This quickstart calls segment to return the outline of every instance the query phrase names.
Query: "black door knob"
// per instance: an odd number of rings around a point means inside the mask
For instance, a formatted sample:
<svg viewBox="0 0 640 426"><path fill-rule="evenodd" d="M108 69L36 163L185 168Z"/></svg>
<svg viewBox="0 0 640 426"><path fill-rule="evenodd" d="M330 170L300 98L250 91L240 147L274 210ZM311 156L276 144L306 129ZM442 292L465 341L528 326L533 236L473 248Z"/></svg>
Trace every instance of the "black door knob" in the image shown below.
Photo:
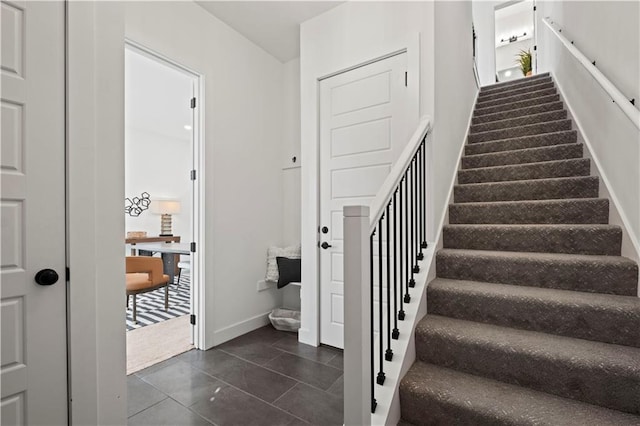
<svg viewBox="0 0 640 426"><path fill-rule="evenodd" d="M329 249L327 248L331 247L333 246L327 243L328 242L323 242L321 245L322 248L325 249Z"/></svg>
<svg viewBox="0 0 640 426"><path fill-rule="evenodd" d="M35 276L35 282L40 285L47 286L55 284L58 281L59 277L58 273L52 269L41 269Z"/></svg>
<svg viewBox="0 0 640 426"><path fill-rule="evenodd" d="M323 232L321 233L327 234L329 230L328 229L325 225L324 227L322 227L321 231Z"/></svg>

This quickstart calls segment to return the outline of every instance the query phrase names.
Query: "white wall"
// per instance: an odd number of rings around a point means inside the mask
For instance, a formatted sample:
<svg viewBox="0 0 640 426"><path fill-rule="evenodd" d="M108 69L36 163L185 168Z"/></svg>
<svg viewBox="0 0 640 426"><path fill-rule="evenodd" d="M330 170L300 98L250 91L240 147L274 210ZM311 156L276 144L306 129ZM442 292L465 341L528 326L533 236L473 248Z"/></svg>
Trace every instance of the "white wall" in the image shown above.
<svg viewBox="0 0 640 426"><path fill-rule="evenodd" d="M123 247L124 221L122 203L124 196L124 48L124 28L123 5L118 2L69 2L67 6L68 54L68 152L68 260L71 273L69 285L69 349L71 404L71 423L78 425L126 425L127 391L125 369L125 330L123 303L125 299Z"/></svg>
<svg viewBox="0 0 640 426"><path fill-rule="evenodd" d="M430 149L430 192L429 198L432 202L431 210L434 217L428 221L436 226L430 232L429 240L433 241L439 232L448 211L449 196L456 174L462 147L466 142L465 137L470 122L470 118L477 90L473 70L471 31L472 23L472 2L435 2L435 98L434 127Z"/></svg>
<svg viewBox="0 0 640 426"><path fill-rule="evenodd" d="M301 166L302 160L300 154L300 59L296 58L284 64L283 92L284 99L283 122L282 172L283 176L283 209L282 213L283 245L300 244L301 218ZM293 157L297 158L295 163Z"/></svg>
<svg viewBox="0 0 640 426"><path fill-rule="evenodd" d="M317 157L318 113L318 78L379 57L404 48L408 48L409 87L415 88L416 113L410 120L417 126L419 114L432 111L434 92L430 84L433 80L433 12L434 4L430 2L348 2L301 24L301 56L300 60L301 86L301 154L303 158L302 181L302 254L303 261L302 282L302 327L299 333L300 340L309 344L318 344L318 272L317 251L318 201L316 196L318 171ZM417 72L421 67L422 75Z"/></svg>
<svg viewBox="0 0 640 426"><path fill-rule="evenodd" d="M264 277L267 246L282 243L282 216L283 64L194 3L188 2L126 2L126 36L131 39L204 75L205 93L204 118L205 134L204 170L200 170L206 195L202 225L204 229L206 257L203 269L206 289L206 327L205 346L210 347L268 322L266 314L281 303L281 295L274 289L257 293L256 282Z"/></svg>
<svg viewBox="0 0 640 426"><path fill-rule="evenodd" d="M623 239L623 255L638 259L640 229L640 132L613 102L583 66L579 64L546 25L539 22L539 54L541 71L550 71L573 115L574 122L579 126L593 161L594 172L602 176L601 195L609 195L612 202L610 222L622 225L628 230ZM561 3L544 3L539 17L548 16L560 25L563 34L589 58L594 58L599 69L629 98L640 99L639 87L640 63L637 54L640 50L640 2L565 2Z"/></svg>

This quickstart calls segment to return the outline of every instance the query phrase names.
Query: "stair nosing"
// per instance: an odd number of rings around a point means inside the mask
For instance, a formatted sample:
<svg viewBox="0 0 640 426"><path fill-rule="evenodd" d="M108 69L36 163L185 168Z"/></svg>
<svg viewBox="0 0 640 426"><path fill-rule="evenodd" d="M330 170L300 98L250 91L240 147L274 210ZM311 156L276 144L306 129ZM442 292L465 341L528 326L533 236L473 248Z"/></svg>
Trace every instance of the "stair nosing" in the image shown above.
<svg viewBox="0 0 640 426"><path fill-rule="evenodd" d="M501 105L487 106L479 106L476 104L475 108L474 106L473 116L482 116L491 114L495 114L493 113L481 114L482 110L485 110L490 108L501 107L507 107L511 105L526 101L531 101L537 99L554 96L558 96L557 92L556 94L551 94L541 95L529 98L519 101L506 103ZM547 102L544 104L551 103L552 102ZM544 105L542 104L535 104L538 105ZM556 103L557 101L551 101ZM505 108L506 111L509 108ZM504 112L503 110L498 112Z"/></svg>
<svg viewBox="0 0 640 426"><path fill-rule="evenodd" d="M544 161L539 161L528 163L519 163L500 165L481 167L467 168L458 170L458 173L463 172L484 170L488 170L490 171L495 169L510 168L515 168L528 166L540 164L549 164L567 162L581 162L590 161L590 158L579 157L577 158L571 158L554 160ZM519 150L512 150L508 151L499 151L500 153L505 152L514 152ZM489 153L485 153L483 154L473 154L467 156L491 154ZM573 144L559 144L552 146L571 145ZM536 147L532 148L524 148L525 149L530 149L541 148L543 147ZM536 178L531 180L537 180Z"/></svg>
<svg viewBox="0 0 640 426"><path fill-rule="evenodd" d="M545 124L557 123L564 122L571 122L571 118L564 118L566 119L552 120L546 121L524 125L518 125L501 129L492 130L481 132L474 133L470 133L469 136L477 136L493 132L498 132L513 129L528 128L534 126L539 126ZM482 142L487 142L486 140ZM500 140L502 139L497 139Z"/></svg>
<svg viewBox="0 0 640 426"><path fill-rule="evenodd" d="M564 147L569 146L582 146L583 144L579 142L572 142L570 143L564 143L552 145L536 147L526 148L522 148L504 151L490 152L486 153L476 154L463 155L462 159L463 158L493 158L491 156L496 156L499 154L504 155L504 153L516 153L518 154L526 152L530 152L536 150L550 150L555 149L562 146ZM548 161L539 161L532 163L517 163L513 165L526 164L533 164ZM475 167L471 169L477 169L483 167ZM584 157L578 158L571 158L574 159L579 159ZM560 161L558 160L548 160L551 161ZM494 166L486 166L489 167L496 167ZM465 168L464 170L470 170ZM480 157L485 156L487 157Z"/></svg>
<svg viewBox="0 0 640 426"><path fill-rule="evenodd" d="M493 100L490 100L482 102L476 102L475 109L481 109L512 104L513 103L522 102L520 101L503 103L503 104L499 103L496 105L485 105L488 103L500 101L502 99L497 99ZM541 94L541 92L545 92L552 89L542 89L530 92L531 97L525 100L536 99L541 97L548 96L556 95L558 90L554 87L553 89L556 90L556 93L549 94L549 93L545 94ZM504 98L505 100L511 98L518 96L518 94L510 96Z"/></svg>
<svg viewBox="0 0 640 426"><path fill-rule="evenodd" d="M551 88L555 88L555 83L551 80L547 82L535 82L530 85L526 85L521 87L516 87L510 90L506 90L501 92L493 93L483 93L482 95L486 96L490 96L511 94L517 91L527 89L539 88L539 86L543 86L551 84L553 86ZM534 92L540 90L547 90L545 89L539 89L537 90L530 90L530 92ZM527 91L522 93L517 93L514 95L523 94L527 94ZM491 99L487 101L498 100L502 97L498 97L497 99ZM481 102L481 96L478 97L478 102ZM503 97L509 97L508 95Z"/></svg>
<svg viewBox="0 0 640 426"><path fill-rule="evenodd" d="M454 187L463 187L467 188L480 185L498 185L511 184L515 183L522 184L529 182L529 184L542 184L546 182L552 181L573 180L581 180L590 181L594 180L598 181L599 178L596 176L587 175L589 176L571 176L559 177L545 178L533 179L511 180L507 181L485 182L477 182L462 184L455 184ZM538 164L536 163L528 163L531 164Z"/></svg>
<svg viewBox="0 0 640 426"><path fill-rule="evenodd" d="M541 104L537 104L532 106L517 108L507 112L517 113L523 110L528 109L534 107L540 107L549 105L557 103L562 103L562 101L552 101ZM486 124L493 123L504 120L506 119L501 119L499 120L493 120L481 123L472 123L472 125ZM489 116L487 115L502 114L506 112L504 111L494 113L482 115L482 117ZM511 119L520 117L528 115L516 115L516 116L511 118ZM561 109L546 111L546 112L563 110L565 108L559 108Z"/></svg>
<svg viewBox="0 0 640 426"><path fill-rule="evenodd" d="M516 117L493 121L488 123L483 123L473 124L469 127L491 124L496 124L508 121L524 119L522 118L527 117L534 117L541 116L545 114L551 114L559 112L565 110L561 109L559 110L555 110L532 114ZM556 121L566 120L567 118L557 120L550 120L521 125L516 125L497 129L480 132L469 132L470 135L474 134L479 134L491 131L495 131L522 127L530 125L534 125Z"/></svg>
<svg viewBox="0 0 640 426"><path fill-rule="evenodd" d="M577 133L577 130L573 129L568 130L561 130L553 132L544 133L529 135L517 136L509 138L485 141L481 142L470 143L464 144L467 145L479 146L485 144L495 143L497 142L504 143L511 140L527 138L537 138L542 136L563 133L565 134L570 133ZM578 143L580 142L571 142L567 143L562 144L569 144ZM494 152L482 153L485 154L492 153ZM482 155L480 154L470 154L473 155ZM554 145L545 145L548 146L556 146ZM521 148L524 149L531 149L529 148ZM504 152L502 151L495 151L498 152ZM556 145L561 145L560 143ZM538 148L537 146L533 148Z"/></svg>

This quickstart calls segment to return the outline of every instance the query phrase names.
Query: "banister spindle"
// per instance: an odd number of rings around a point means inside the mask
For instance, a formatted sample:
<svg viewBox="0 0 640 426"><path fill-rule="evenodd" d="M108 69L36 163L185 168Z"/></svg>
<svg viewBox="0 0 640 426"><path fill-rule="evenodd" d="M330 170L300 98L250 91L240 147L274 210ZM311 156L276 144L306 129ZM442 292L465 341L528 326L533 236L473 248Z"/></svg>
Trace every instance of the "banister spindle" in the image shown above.
<svg viewBox="0 0 640 426"><path fill-rule="evenodd" d="M398 232L397 223L397 199L398 189L397 187L393 195L393 234L393 288L394 310L394 328L392 333L392 337L395 341L399 338L398 319L398 305L397 270L398 263L397 252L397 243L398 245L397 236Z"/></svg>
<svg viewBox="0 0 640 426"><path fill-rule="evenodd" d="M384 337L383 320L383 266L383 249L382 245L383 233L383 228L382 224L384 217L383 213L378 223L378 252L379 258L378 263L379 281L378 279L379 289L379 298L378 302L379 308L379 338L380 336L379 345L379 370L376 381L379 385L383 385L385 380L385 376L383 364Z"/></svg>
<svg viewBox="0 0 640 426"><path fill-rule="evenodd" d="M417 242L417 246L419 250L416 259L420 261L424 259L422 244L422 238L424 222L423 220L424 216L423 205L423 182L422 178L424 166L422 160L422 145L420 145L417 154L418 164L418 168L417 172L418 178L417 180L418 184L418 197L417 201L418 217L417 224L418 222Z"/></svg>
<svg viewBox="0 0 640 426"><path fill-rule="evenodd" d="M411 176L410 169L410 165L406 173L405 184L405 218L406 222L405 226L406 230L406 235L405 248L406 252L405 257L406 287L406 292L404 298L404 303L409 303L411 299L409 290L411 282L410 276L412 276L411 271L411 253L410 246L411 248L410 228L411 230L410 221L410 204L411 192L410 190L411 186L409 181Z"/></svg>
<svg viewBox="0 0 640 426"><path fill-rule="evenodd" d="M370 333L371 337L370 344L371 364L370 369L371 393L371 412L374 413L377 406L377 402L375 398L375 388L374 381L375 371L374 356L375 352L374 325L374 256L374 241L375 229L370 236L369 252L370 268L370 287L371 297L370 301L371 305L370 316Z"/></svg>
<svg viewBox="0 0 640 426"><path fill-rule="evenodd" d="M400 228L399 237L399 273L400 291L401 295L400 300L400 310L398 313L398 320L405 320L404 301L405 294L409 295L404 289L406 286L405 282L403 278L407 276L403 274L405 263L403 255L403 239L404 234L403 215L403 183L404 181L406 186L406 179L404 176L399 185L399 230Z"/></svg>
<svg viewBox="0 0 640 426"><path fill-rule="evenodd" d="M409 287L415 287L415 283L414 274L416 273L415 268L415 251L416 253L415 244L416 243L415 226L416 188L415 189L416 173L416 156L412 160L409 172L411 180L411 190L410 194L411 202L411 225L410 230L411 240L410 249L411 249L409 258L411 274L411 278L409 282Z"/></svg>
<svg viewBox="0 0 640 426"><path fill-rule="evenodd" d="M421 247L425 250L428 246L427 242L426 219L426 137L421 141L422 151L422 162L423 166L422 171L422 183L423 187L422 194L422 219L423 223L422 230L422 240Z"/></svg>
<svg viewBox="0 0 640 426"><path fill-rule="evenodd" d="M390 271L391 271L390 258L390 201L386 208L386 271L386 277L387 289L386 293L387 297L387 308L386 312L387 318L387 348L385 352L385 361L391 361L393 357L393 352L391 348L391 280Z"/></svg>
<svg viewBox="0 0 640 426"><path fill-rule="evenodd" d="M415 167L413 168L414 186L412 211L416 218L416 222L418 219L418 187L418 153L416 152L414 159ZM415 274L419 273L418 256L419 239L417 225L416 228L412 230L412 237L416 239L413 240L415 251L415 256L412 256L413 267L412 268L412 273ZM414 287L415 285L415 279L414 281Z"/></svg>

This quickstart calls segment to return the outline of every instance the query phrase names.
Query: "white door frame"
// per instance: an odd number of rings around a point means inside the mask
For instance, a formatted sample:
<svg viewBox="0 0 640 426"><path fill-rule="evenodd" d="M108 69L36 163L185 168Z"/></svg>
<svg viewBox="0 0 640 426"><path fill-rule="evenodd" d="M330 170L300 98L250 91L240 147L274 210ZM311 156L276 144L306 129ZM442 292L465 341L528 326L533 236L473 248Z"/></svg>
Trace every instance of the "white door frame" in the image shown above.
<svg viewBox="0 0 640 426"><path fill-rule="evenodd" d="M205 245L204 230L201 224L201 220L204 216L204 192L202 183L204 178L204 162L203 158L204 148L204 75L169 58L129 38L125 38L125 49L129 49L164 65L175 69L193 78L195 82L196 104L193 127L193 138L191 146L193 162L195 163L196 177L192 191L192 213L190 242L196 242L196 252L192 253L191 282L193 292L192 297L193 303L191 307L193 313L196 317L196 323L193 329L192 338L194 347L198 349L205 349L205 317L206 313L205 304L205 270L200 266L204 264L204 253Z"/></svg>
<svg viewBox="0 0 640 426"><path fill-rule="evenodd" d="M414 111L412 119L416 126L419 122L420 104L420 33L416 33L405 42L393 49L389 49L370 59L340 68L333 72L319 76L315 80L312 102L315 112L313 120L315 139L311 144L302 146L302 156L304 164L302 168L302 217L301 222L302 256L301 327L298 333L299 342L315 346L320 345L320 285L319 248L320 234L318 228L320 224L320 166L319 162L320 134L320 82L324 79L406 52L407 54L408 84L413 95L411 99L412 107ZM312 190L310 194L305 196L304 190Z"/></svg>

